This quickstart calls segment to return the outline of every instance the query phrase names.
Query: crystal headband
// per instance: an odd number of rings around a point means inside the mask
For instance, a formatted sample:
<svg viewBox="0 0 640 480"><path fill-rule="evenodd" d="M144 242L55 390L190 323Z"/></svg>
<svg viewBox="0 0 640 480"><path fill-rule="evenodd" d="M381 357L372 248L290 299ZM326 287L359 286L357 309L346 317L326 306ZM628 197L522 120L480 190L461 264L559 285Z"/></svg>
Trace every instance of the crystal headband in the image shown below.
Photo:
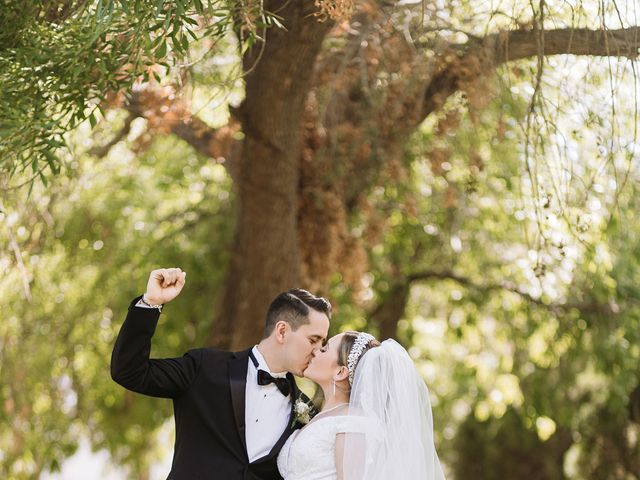
<svg viewBox="0 0 640 480"><path fill-rule="evenodd" d="M357 336L350 350L347 361L347 366L349 373L349 384L352 386L355 372L355 368L357 364L360 357L363 353L370 341L376 339L371 334L360 332Z"/></svg>

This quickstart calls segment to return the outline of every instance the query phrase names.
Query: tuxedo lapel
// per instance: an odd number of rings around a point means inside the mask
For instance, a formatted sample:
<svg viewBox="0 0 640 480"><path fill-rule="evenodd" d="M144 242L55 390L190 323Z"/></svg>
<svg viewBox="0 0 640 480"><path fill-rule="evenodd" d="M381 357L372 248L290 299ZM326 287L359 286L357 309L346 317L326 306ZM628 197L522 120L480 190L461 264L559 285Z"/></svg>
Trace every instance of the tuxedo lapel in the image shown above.
<svg viewBox="0 0 640 480"><path fill-rule="evenodd" d="M245 412L246 382L247 376L248 360L250 349L236 353L234 358L229 361L229 382L234 416L238 432L244 448L244 456L247 456L246 435Z"/></svg>
<svg viewBox="0 0 640 480"><path fill-rule="evenodd" d="M295 378L292 373L287 373L287 379L289 380L291 387L291 408L289 421L288 425L292 428L292 425L294 417L294 413L295 403L299 396L300 396L300 392L298 388L296 383Z"/></svg>

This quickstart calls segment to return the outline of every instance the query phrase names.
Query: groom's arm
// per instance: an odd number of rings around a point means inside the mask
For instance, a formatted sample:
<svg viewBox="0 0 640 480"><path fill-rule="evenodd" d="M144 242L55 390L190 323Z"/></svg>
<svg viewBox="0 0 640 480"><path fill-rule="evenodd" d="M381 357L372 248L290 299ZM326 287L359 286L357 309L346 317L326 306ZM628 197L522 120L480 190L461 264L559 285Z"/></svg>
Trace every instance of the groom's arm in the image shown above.
<svg viewBox="0 0 640 480"><path fill-rule="evenodd" d="M130 390L147 395L162 397L177 397L188 389L199 370L203 350L196 350L189 352L180 358L158 359L150 359L151 342L159 317L161 308L150 308L150 304L160 306L172 301L181 291L185 283L186 273L177 268L154 270L150 275L145 295L134 299L129 308L127 316L117 338L112 355L111 364L111 375L114 381Z"/></svg>
<svg viewBox="0 0 640 480"><path fill-rule="evenodd" d="M163 359L150 359L151 339L155 331L160 314L158 309L135 306L139 301L140 296L131 303L127 316L116 340L111 359L111 375L114 381L130 390L150 396L174 398L178 396L188 389L199 370L202 350L194 350L189 352L182 357Z"/></svg>

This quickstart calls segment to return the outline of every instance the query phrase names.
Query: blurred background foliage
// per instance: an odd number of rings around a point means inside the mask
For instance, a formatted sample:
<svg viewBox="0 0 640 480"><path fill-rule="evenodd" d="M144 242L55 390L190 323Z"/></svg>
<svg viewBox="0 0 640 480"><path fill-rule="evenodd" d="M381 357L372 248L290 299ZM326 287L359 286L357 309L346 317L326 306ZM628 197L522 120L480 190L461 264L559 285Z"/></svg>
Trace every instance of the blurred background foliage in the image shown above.
<svg viewBox="0 0 640 480"><path fill-rule="evenodd" d="M66 144L65 134L87 119L94 126L113 93L129 89L139 79L157 78L185 60L191 44L204 38L215 44L235 28L242 48L248 48L256 42L260 31L277 21L276 17L263 10L258 2L241 3L223 0L158 0L154 1L126 0L47 0L39 2L25 2L17 0L2 0L0 20L0 81L4 87L0 93L0 108L3 114L0 120L0 173L26 172L46 183L48 175L58 173L63 165L57 151Z"/></svg>
<svg viewBox="0 0 640 480"><path fill-rule="evenodd" d="M409 350L431 390L439 452L452 479L640 479L640 233L638 194L637 82L633 63L625 60L572 60L553 56L541 78L536 78L536 60L524 60L487 81L487 95L456 94L409 137L399 156L386 162L377 186L369 190L346 220L366 258L331 275L327 292L336 307L331 333L352 327L398 338ZM57 130L69 148L54 150L65 174L28 184L35 170L13 169L12 184L27 182L23 189L4 186L0 208L0 431L0 475L4 478L37 478L44 471L57 471L87 437L95 450L106 449L115 463L127 467L131 478L149 478L150 466L157 461L158 433L172 417L170 402L143 397L121 389L108 375L112 345L130 299L142 292L150 269L176 265L188 272L187 288L162 316L151 354L175 357L190 348L209 344L234 237L238 205L229 169L147 118L132 119L117 101L100 116L71 130ZM162 85L184 80L191 107L213 127L224 126L243 96L238 41L224 35L213 45L196 42L184 48L200 61L158 79ZM29 130L13 138L33 147L32 134L45 142L41 124L19 121L38 109L17 102L14 119ZM26 12L20 31L38 29L36 10ZM150 19L181 3L160 2L148 14ZM3 152L35 158L23 148L9 142ZM114 3L125 15L135 2ZM78 124L92 109L75 109ZM100 91L109 91L108 74L98 86ZM23 79L9 83L25 89L29 82ZM61 105L61 118L75 113ZM76 91L84 103L92 95Z"/></svg>

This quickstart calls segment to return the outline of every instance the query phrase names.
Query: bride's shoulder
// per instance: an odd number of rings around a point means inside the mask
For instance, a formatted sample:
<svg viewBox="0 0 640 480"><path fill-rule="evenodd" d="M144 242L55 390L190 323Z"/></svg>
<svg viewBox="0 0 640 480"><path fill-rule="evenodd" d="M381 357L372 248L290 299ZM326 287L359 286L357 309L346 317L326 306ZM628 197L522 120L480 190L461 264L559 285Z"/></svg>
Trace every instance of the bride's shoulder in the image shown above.
<svg viewBox="0 0 640 480"><path fill-rule="evenodd" d="M348 416L363 417L365 416L365 413L363 409L357 406L352 405L348 405L346 411Z"/></svg>
<svg viewBox="0 0 640 480"><path fill-rule="evenodd" d="M335 417L335 422L337 429L337 433L363 433L371 429L372 425L370 419L365 416L363 412L354 411L352 408L347 414L341 415Z"/></svg>

